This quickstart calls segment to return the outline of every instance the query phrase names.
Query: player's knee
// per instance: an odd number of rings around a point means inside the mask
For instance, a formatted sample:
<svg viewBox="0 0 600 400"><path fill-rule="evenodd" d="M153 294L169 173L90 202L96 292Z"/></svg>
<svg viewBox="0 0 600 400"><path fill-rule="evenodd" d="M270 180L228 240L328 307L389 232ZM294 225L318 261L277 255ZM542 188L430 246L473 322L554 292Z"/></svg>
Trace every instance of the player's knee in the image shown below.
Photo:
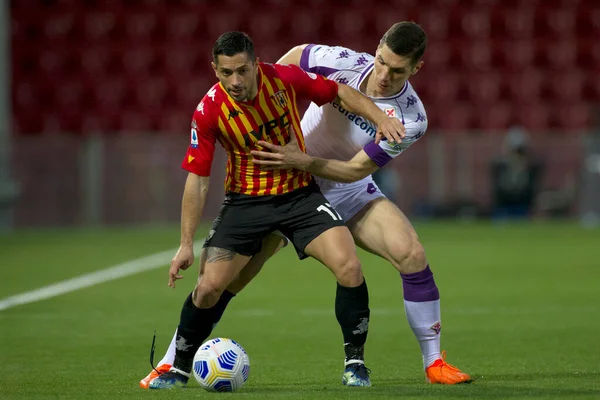
<svg viewBox="0 0 600 400"><path fill-rule="evenodd" d="M195 289L195 295L193 299L195 306L199 308L210 308L214 306L218 301L224 289L219 286L212 283L206 282L202 282L202 279L198 284Z"/></svg>
<svg viewBox="0 0 600 400"><path fill-rule="evenodd" d="M363 276L362 267L360 262L358 258L354 254L354 257L348 257L340 260L335 270L337 271L336 276L338 283L343 286L350 287L356 287L363 283Z"/></svg>
<svg viewBox="0 0 600 400"><path fill-rule="evenodd" d="M403 258L398 264L398 269L401 273L406 274L414 273L422 271L426 267L427 263L426 258L425 251L422 245L419 240L412 240L410 245L406 251Z"/></svg>

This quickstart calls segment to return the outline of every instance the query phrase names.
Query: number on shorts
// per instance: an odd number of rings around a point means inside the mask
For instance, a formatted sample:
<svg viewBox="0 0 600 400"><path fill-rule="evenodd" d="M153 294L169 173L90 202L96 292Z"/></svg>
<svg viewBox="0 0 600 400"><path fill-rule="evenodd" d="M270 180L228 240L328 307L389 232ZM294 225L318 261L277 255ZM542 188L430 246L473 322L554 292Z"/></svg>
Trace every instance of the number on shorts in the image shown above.
<svg viewBox="0 0 600 400"><path fill-rule="evenodd" d="M317 211L324 211L328 213L332 218L334 221L341 220L342 220L341 216L337 212L330 204L331 203L326 203L322 205L320 205L317 209Z"/></svg>

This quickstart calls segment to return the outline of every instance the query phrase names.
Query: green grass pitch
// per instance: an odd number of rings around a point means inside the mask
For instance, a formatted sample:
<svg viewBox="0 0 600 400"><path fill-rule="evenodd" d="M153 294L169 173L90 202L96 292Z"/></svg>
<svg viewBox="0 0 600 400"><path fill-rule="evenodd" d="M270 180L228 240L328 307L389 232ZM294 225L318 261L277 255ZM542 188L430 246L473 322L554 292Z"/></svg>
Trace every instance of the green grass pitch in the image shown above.
<svg viewBox="0 0 600 400"><path fill-rule="evenodd" d="M197 267L189 270L175 291L167 287L167 266L42 301L0 311L0 399L179 399L208 398L275 399L426 399L451 398L498 399L600 399L600 231L584 230L571 223L513 224L498 226L489 223L465 224L436 222L415 224L424 244L441 293L443 322L442 345L448 352L448 361L473 375L476 380L472 385L452 386L426 385L418 346L404 318L401 281L394 269L377 257L360 252L371 295L372 316L365 360L372 371L372 388L345 388L340 383L343 353L341 335L333 313L335 281L331 274L315 260L299 261L290 247L277 254L253 283L233 301L213 335L233 338L245 347L251 359L250 379L241 391L233 394L209 394L193 382L183 391L143 391L137 381L149 372L148 356L153 330L157 331L157 360L161 357L177 323L181 304L196 279ZM146 255L166 250L178 244L178 227L171 228L28 231L0 237L0 299Z"/></svg>

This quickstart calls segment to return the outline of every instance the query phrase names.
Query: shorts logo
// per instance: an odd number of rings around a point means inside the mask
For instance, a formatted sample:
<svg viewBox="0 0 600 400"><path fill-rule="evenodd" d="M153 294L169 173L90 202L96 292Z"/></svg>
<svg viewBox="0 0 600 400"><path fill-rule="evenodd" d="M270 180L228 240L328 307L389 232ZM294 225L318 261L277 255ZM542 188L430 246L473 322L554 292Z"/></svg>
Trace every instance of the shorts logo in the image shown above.
<svg viewBox="0 0 600 400"><path fill-rule="evenodd" d="M383 110L389 118L390 117L395 118L396 116L396 112L395 108L387 108Z"/></svg>
<svg viewBox="0 0 600 400"><path fill-rule="evenodd" d="M273 96L270 96L274 103L279 107L283 109L287 106L287 100L286 95L284 90L280 90L272 95Z"/></svg>
<svg viewBox="0 0 600 400"><path fill-rule="evenodd" d="M429 328L435 332L435 333L439 335L441 330L441 323L438 321Z"/></svg>

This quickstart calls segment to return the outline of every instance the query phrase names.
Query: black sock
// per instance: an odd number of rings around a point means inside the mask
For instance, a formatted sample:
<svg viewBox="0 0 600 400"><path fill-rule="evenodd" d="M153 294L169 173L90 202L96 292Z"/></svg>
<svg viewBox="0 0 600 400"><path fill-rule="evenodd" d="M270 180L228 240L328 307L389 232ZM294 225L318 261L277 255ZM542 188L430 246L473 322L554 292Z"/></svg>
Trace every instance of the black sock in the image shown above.
<svg viewBox="0 0 600 400"><path fill-rule="evenodd" d="M352 288L341 286L338 282L336 294L335 307L336 317L342 329L346 352L356 353L356 349L362 349L366 341L368 331L369 315L370 317L368 290L365 280L360 286ZM360 353L362 359L362 350Z"/></svg>
<svg viewBox="0 0 600 400"><path fill-rule="evenodd" d="M203 342L208 338L214 327L221 318L229 301L236 295L226 290L221 296L218 302L213 307L206 309L197 308L193 303L191 294L186 298L181 312L180 321L177 331L176 348L175 360L172 366L186 372L191 372L193 359L196 352Z"/></svg>

